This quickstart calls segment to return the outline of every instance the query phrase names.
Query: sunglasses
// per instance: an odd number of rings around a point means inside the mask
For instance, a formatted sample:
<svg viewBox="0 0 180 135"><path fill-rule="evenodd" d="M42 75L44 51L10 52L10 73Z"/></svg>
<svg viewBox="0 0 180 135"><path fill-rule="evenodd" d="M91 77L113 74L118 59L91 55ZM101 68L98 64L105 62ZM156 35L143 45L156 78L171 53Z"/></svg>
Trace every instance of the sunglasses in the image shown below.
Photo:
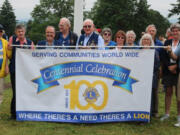
<svg viewBox="0 0 180 135"><path fill-rule="evenodd" d="M109 33L104 33L105 36L111 36L111 34Z"/></svg>
<svg viewBox="0 0 180 135"><path fill-rule="evenodd" d="M84 25L83 28L91 28L91 25Z"/></svg>
<svg viewBox="0 0 180 135"><path fill-rule="evenodd" d="M1 33L4 31L0 30Z"/></svg>
<svg viewBox="0 0 180 135"><path fill-rule="evenodd" d="M116 37L119 39L126 39L124 37L120 36Z"/></svg>

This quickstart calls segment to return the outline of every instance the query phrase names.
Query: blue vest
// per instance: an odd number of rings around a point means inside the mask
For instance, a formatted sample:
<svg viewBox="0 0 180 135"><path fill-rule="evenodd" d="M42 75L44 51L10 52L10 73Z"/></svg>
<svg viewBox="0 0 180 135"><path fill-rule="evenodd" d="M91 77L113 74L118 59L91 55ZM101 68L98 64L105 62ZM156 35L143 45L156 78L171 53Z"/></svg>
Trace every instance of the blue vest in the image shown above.
<svg viewBox="0 0 180 135"><path fill-rule="evenodd" d="M87 46L97 46L98 44L98 39L99 35L94 32L93 33L89 39L86 45ZM85 37L84 33L83 35L80 36L79 40L78 45L83 46Z"/></svg>
<svg viewBox="0 0 180 135"><path fill-rule="evenodd" d="M13 37L12 45L19 45L18 47L13 46L12 51L12 58L10 59L9 70L10 68L10 73L15 73L15 66L16 52L16 48L26 48L30 49L32 47L30 46L32 43L32 41L28 39L26 39L27 41L27 45L30 45L27 47L28 46L24 47L25 46L21 47L21 45L20 47L20 41L16 41L17 37L15 36L14 36ZM24 45L26 45L25 43Z"/></svg>

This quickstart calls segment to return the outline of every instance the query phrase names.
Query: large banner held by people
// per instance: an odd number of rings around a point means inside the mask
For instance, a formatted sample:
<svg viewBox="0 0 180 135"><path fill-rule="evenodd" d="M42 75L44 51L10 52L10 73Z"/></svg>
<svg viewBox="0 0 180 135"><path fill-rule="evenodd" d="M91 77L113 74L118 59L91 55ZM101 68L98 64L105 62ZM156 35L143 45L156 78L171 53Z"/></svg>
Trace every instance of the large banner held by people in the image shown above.
<svg viewBox="0 0 180 135"><path fill-rule="evenodd" d="M61 122L84 123L120 122L123 121L137 121L150 122L150 112L151 96L152 82L154 58L154 50L148 49L106 50L63 50L53 49L35 50L17 49L16 56L16 108L17 120L22 121L44 121Z"/></svg>

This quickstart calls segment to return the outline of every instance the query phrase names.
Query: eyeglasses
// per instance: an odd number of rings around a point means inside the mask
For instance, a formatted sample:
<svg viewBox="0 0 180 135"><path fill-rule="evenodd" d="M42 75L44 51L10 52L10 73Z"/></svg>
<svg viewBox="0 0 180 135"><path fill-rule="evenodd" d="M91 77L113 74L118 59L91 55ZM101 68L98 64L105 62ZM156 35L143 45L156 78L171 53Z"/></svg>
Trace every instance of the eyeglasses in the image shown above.
<svg viewBox="0 0 180 135"><path fill-rule="evenodd" d="M142 39L142 40L146 41L150 41L150 39L146 38Z"/></svg>
<svg viewBox="0 0 180 135"><path fill-rule="evenodd" d="M111 36L111 34L109 33L104 33L103 35L107 36Z"/></svg>
<svg viewBox="0 0 180 135"><path fill-rule="evenodd" d="M174 30L173 28L172 32L178 32L180 30Z"/></svg>
<svg viewBox="0 0 180 135"><path fill-rule="evenodd" d="M91 28L91 25L84 25L83 28Z"/></svg>
<svg viewBox="0 0 180 135"><path fill-rule="evenodd" d="M120 36L116 37L120 39L126 39L124 37Z"/></svg>
<svg viewBox="0 0 180 135"><path fill-rule="evenodd" d="M46 34L54 34L56 32L46 32Z"/></svg>

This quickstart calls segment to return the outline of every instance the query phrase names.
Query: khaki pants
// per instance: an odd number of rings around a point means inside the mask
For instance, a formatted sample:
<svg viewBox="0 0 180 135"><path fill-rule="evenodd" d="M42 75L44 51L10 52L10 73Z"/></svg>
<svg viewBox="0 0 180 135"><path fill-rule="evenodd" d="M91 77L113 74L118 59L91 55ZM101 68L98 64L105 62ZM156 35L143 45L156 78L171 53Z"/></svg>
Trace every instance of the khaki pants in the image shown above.
<svg viewBox="0 0 180 135"><path fill-rule="evenodd" d="M177 100L180 101L180 72L178 76L177 91Z"/></svg>
<svg viewBox="0 0 180 135"><path fill-rule="evenodd" d="M0 95L2 95L4 88L4 78L0 78Z"/></svg>

